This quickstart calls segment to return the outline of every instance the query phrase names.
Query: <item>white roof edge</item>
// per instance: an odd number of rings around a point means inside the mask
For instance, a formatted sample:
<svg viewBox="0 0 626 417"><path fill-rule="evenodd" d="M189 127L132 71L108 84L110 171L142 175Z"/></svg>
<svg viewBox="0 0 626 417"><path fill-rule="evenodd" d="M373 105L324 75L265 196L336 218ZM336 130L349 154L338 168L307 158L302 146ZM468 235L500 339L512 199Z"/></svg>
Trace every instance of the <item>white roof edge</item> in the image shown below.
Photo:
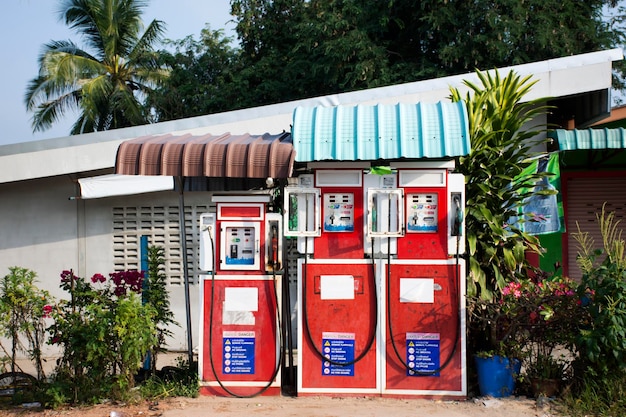
<svg viewBox="0 0 626 417"><path fill-rule="evenodd" d="M299 106L323 106L410 102L432 102L447 100L451 86L463 89L463 80L476 81L475 73L464 74L345 93L336 94L202 116L114 130L0 146L0 183L108 168L114 167L117 148L122 141L146 135L186 132L196 134L207 133L220 134L228 132L235 134L250 133L257 134L289 130L294 109ZM589 53L506 67L497 69L502 73L512 70L523 76L534 75L538 81L529 99L541 97L556 97L610 88L612 63L624 58L622 48ZM595 76L590 78L590 70Z"/></svg>

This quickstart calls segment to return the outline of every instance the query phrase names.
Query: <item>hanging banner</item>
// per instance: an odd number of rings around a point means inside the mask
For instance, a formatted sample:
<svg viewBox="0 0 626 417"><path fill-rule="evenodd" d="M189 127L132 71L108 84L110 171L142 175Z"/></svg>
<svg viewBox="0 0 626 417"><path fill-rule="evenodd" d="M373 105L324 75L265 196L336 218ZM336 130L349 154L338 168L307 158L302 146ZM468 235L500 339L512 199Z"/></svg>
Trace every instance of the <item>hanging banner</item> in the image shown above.
<svg viewBox="0 0 626 417"><path fill-rule="evenodd" d="M517 226L523 231L532 235L540 235L554 233L565 233L565 227L560 180L559 153L553 153L548 156L536 160L520 174L519 178L523 178L538 173L547 173L552 175L545 175L536 181L533 190L529 189L526 191L534 194L523 200L522 206L518 211L522 220Z"/></svg>

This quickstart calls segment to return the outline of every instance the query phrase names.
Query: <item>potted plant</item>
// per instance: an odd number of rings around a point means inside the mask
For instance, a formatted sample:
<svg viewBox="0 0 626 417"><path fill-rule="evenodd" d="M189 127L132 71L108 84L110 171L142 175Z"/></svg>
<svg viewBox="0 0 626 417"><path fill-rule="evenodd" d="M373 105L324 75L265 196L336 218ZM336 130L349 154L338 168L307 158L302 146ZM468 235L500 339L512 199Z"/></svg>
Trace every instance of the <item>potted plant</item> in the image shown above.
<svg viewBox="0 0 626 417"><path fill-rule="evenodd" d="M552 397L558 394L560 390L563 381L568 372L569 364L564 356L556 357L549 353L540 353L535 356L531 356L526 366L524 374L530 385L531 393L536 397L541 396Z"/></svg>
<svg viewBox="0 0 626 417"><path fill-rule="evenodd" d="M522 361L526 364L527 376L543 380L552 379L563 379L565 367L569 366L564 357L556 359L553 354L558 349L566 352L573 350L573 345L577 332L577 327L573 318L580 316L581 302L575 291L576 285L569 279L539 274L530 278L508 282L494 302L482 302L474 300L473 313L473 322L482 324L487 349L478 352L478 357L493 357L498 356L509 360L513 375L519 375L519 363L514 360ZM506 363L504 359L499 360Z"/></svg>
<svg viewBox="0 0 626 417"><path fill-rule="evenodd" d="M473 340L477 345L476 352L474 356L478 380L478 388L482 396L503 397L511 395L514 391L525 353L523 349L526 337L524 328L520 326L513 313L516 309L507 304L505 295L494 301L490 301L474 299L471 311L473 315L472 319L478 331L474 333L474 337L481 340Z"/></svg>

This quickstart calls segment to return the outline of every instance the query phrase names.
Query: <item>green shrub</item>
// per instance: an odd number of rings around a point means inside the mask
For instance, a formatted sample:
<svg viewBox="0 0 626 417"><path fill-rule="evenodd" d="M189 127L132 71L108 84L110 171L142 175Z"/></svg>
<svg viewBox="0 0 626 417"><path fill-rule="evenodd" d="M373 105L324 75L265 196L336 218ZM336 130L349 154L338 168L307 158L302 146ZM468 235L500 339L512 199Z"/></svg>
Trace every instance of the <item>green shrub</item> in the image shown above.
<svg viewBox="0 0 626 417"><path fill-rule="evenodd" d="M583 273L578 290L585 312L579 319L580 329L574 345L578 355L573 364L575 382L570 393L564 402L572 416L581 416L585 415L602 416L626 415L626 326L626 271L625 242L622 238L614 213L606 213L604 208L597 218L603 240L602 249L594 249L595 245L590 235L579 230L574 236L578 244L579 253L577 262Z"/></svg>
<svg viewBox="0 0 626 417"><path fill-rule="evenodd" d="M165 338L171 335L171 331L167 328L171 325L178 325L170 308L169 293L167 289L167 277L163 271L165 262L164 257L164 248L157 246L148 246L148 272L142 296L145 303L152 305L156 314L154 320L157 331L157 342L150 351L150 368L152 372L156 371L157 355L164 350Z"/></svg>
<svg viewBox="0 0 626 417"><path fill-rule="evenodd" d="M9 268L9 273L0 280L0 335L11 339L11 371L15 371L16 356L18 351L26 352L34 364L38 378L44 378L43 361L40 347L44 344L45 330L45 324L44 320L51 313L50 298L49 293L38 288L35 283L37 276L35 272L25 268L15 266ZM27 340L27 346L22 343L22 337Z"/></svg>
<svg viewBox="0 0 626 417"><path fill-rule="evenodd" d="M616 372L626 372L626 259L624 251L626 244L622 238L618 228L619 221L615 221L614 213L606 213L603 206L602 213L597 216L603 241L603 249L594 249L594 243L587 233L583 233L579 230L574 236L579 246L579 255L577 262L583 272L578 294L586 300L588 319L581 329L576 344L580 357L579 371L584 374L595 374L595 377L604 378Z"/></svg>
<svg viewBox="0 0 626 417"><path fill-rule="evenodd" d="M109 280L100 274L94 275L89 282L74 275L72 271L64 271L61 275L61 288L69 292L71 299L59 302L53 312L54 324L49 327L50 343L57 344L62 348L62 355L57 364L51 386L48 391L54 403L66 398L73 402L93 403L103 398L128 400L134 383L134 376L139 368L145 355L157 342L154 308L150 304L143 305L139 296L142 284L142 274L136 271L125 271L110 274Z"/></svg>

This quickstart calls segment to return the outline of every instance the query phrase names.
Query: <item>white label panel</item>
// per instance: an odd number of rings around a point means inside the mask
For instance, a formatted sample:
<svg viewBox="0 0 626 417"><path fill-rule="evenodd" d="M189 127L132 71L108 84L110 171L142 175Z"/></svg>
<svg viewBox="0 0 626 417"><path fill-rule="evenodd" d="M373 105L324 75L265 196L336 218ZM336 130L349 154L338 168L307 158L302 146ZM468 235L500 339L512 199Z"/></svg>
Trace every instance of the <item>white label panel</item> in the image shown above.
<svg viewBox="0 0 626 417"><path fill-rule="evenodd" d="M320 277L321 295L321 299L325 300L340 299L355 299L355 294L354 277L350 275L324 275Z"/></svg>
<svg viewBox="0 0 626 417"><path fill-rule="evenodd" d="M434 303L434 279L428 278L400 278L400 302L405 303Z"/></svg>

